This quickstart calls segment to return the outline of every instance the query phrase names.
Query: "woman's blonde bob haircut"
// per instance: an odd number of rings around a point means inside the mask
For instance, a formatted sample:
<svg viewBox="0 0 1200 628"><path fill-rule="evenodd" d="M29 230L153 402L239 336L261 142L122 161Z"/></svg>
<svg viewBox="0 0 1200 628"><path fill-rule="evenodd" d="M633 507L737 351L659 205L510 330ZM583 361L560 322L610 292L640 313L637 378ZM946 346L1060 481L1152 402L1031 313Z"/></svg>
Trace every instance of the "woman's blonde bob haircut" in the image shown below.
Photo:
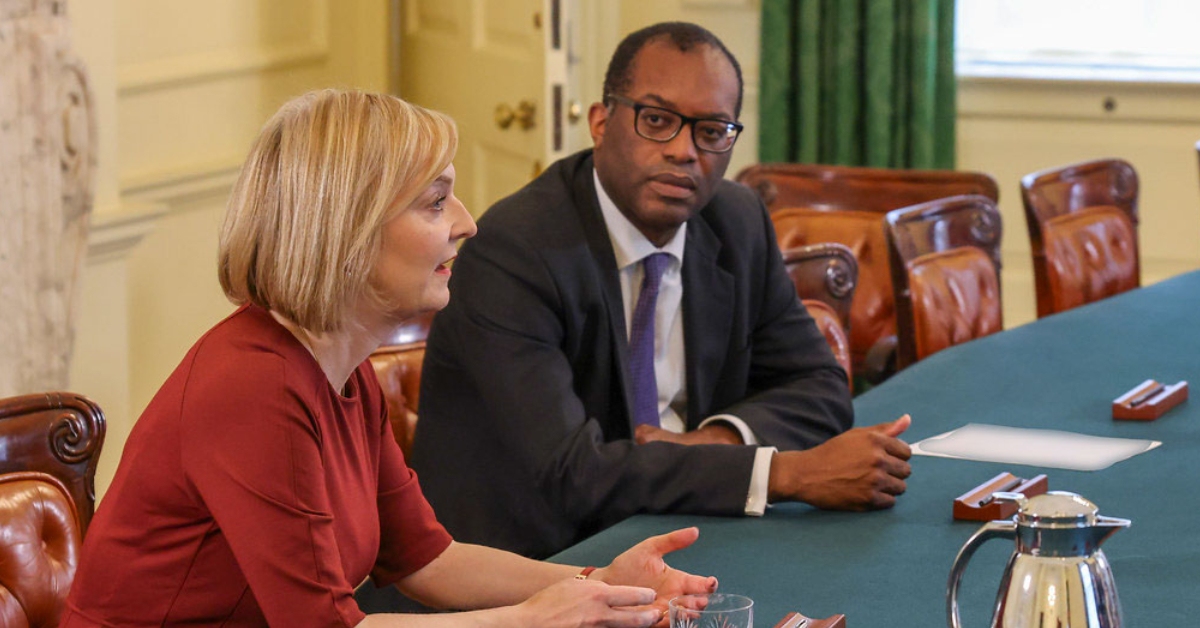
<svg viewBox="0 0 1200 628"><path fill-rule="evenodd" d="M403 211L449 166L457 148L457 131L451 118L388 95L338 90L323 90L306 94L287 103L268 121L253 144L232 192L220 235L219 279L226 296L236 304L251 302L280 314L306 329L321 332L343 329L349 311L362 297L375 295L369 281L379 253L381 226L398 211Z"/></svg>

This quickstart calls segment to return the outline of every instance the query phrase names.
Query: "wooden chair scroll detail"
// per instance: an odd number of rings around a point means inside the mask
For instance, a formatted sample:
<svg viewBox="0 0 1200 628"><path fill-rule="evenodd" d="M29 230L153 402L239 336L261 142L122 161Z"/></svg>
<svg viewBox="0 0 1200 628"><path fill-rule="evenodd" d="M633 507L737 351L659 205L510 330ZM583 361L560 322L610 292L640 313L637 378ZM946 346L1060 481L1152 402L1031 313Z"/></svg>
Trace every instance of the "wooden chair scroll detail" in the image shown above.
<svg viewBox="0 0 1200 628"><path fill-rule="evenodd" d="M77 567L82 540L93 515L95 504L94 477L105 434L105 421L100 408L84 397L68 393L45 393L0 399L0 510L0 624L36 628L57 626Z"/></svg>
<svg viewBox="0 0 1200 628"><path fill-rule="evenodd" d="M849 334L851 305L857 281L858 267L853 254L847 246L834 243L823 243L792 248L783 251L784 264L801 300L825 337L834 356L845 371L852 386L853 377Z"/></svg>

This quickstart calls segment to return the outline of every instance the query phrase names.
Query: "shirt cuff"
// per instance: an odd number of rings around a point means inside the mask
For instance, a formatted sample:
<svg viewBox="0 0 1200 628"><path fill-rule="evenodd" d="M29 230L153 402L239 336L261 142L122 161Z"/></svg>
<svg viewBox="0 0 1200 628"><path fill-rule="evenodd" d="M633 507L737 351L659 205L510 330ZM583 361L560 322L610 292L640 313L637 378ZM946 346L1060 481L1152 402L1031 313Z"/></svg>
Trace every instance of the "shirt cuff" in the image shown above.
<svg viewBox="0 0 1200 628"><path fill-rule="evenodd" d="M778 451L775 447L759 447L756 452L745 509L745 515L759 517L765 513L768 499L770 466L773 455Z"/></svg>
<svg viewBox="0 0 1200 628"><path fill-rule="evenodd" d="M759 444L755 435L746 423L738 417L730 414L720 414L707 417L696 429L700 429L714 422L723 422L728 424L738 432L742 438L743 444L750 445L757 445Z"/></svg>
<svg viewBox="0 0 1200 628"><path fill-rule="evenodd" d="M778 450L774 447L759 447L756 452L744 513L748 516L763 516L767 506L769 487L770 466L773 454ZM754 446L759 444L755 434L743 420L736 416L729 414L719 414L708 417L699 425L697 430L715 422L724 422L739 432L744 444Z"/></svg>

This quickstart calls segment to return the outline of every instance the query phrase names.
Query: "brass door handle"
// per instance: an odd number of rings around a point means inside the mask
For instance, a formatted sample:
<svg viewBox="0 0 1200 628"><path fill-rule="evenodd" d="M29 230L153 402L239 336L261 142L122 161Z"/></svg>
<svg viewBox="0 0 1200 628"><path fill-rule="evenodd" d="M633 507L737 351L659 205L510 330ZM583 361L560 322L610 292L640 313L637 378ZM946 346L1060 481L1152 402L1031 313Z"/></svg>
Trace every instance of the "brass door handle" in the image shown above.
<svg viewBox="0 0 1200 628"><path fill-rule="evenodd" d="M515 109L506 103L498 104L494 111L494 120L499 129L508 129L515 121L522 130L530 130L536 126L536 104L529 100L520 100Z"/></svg>

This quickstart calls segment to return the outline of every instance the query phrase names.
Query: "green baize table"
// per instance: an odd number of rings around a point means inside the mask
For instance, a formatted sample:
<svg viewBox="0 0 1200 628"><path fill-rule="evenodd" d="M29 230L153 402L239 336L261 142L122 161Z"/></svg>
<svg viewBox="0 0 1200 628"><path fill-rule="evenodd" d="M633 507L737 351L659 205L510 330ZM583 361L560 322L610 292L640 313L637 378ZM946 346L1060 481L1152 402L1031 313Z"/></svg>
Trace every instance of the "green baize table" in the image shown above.
<svg viewBox="0 0 1200 628"><path fill-rule="evenodd" d="M1200 270L943 351L911 367L855 399L856 426L873 425L910 412L914 423L902 438L911 443L971 423L1057 429L1091 435L1159 440L1161 447L1094 472L914 456L907 491L891 510L863 513L822 511L802 504L773 505L763 518L637 515L556 555L552 561L601 565L644 537L682 527L697 525L702 533L695 546L668 556L670 565L693 573L718 576L721 591L746 594L755 600L757 625L770 627L791 609L816 618L844 612L851 628L895 626L946 626L946 582L956 553L981 523L952 520L952 500L1005 470L1025 479L1045 472L1051 489L1076 492L1096 503L1101 514L1132 519L1132 527L1115 533L1103 546L1114 573L1127 627L1200 625L1200 398L1192 399L1154 421L1113 421L1111 401L1147 379L1200 386ZM1004 564L1015 547L1008 540L991 539L973 556L959 591L964 627L988 626Z"/></svg>

